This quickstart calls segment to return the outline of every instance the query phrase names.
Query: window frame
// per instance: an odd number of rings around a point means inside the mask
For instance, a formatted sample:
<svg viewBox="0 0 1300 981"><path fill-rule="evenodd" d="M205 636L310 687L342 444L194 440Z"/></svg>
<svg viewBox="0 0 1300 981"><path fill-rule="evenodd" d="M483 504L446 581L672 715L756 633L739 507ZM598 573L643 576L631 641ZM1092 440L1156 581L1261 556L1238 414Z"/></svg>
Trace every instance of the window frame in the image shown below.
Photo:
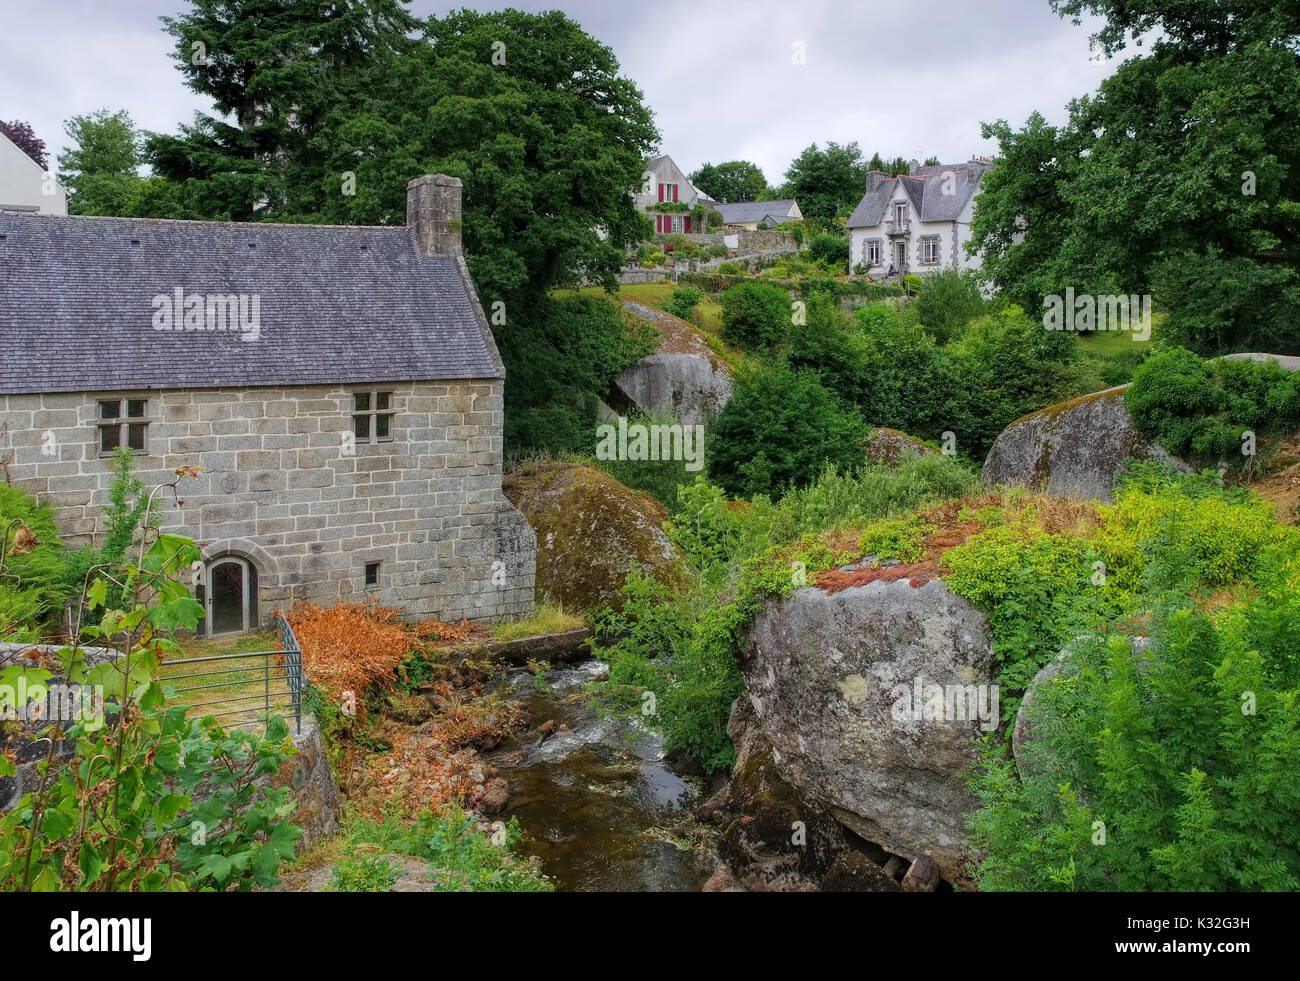
<svg viewBox="0 0 1300 981"><path fill-rule="evenodd" d="M940 237L937 235L922 237L921 244L921 263L928 265L937 265L940 261Z"/></svg>
<svg viewBox="0 0 1300 981"><path fill-rule="evenodd" d="M148 455L149 399L122 396L117 398L97 398L95 424L97 456L101 458L112 458L118 449L125 446L131 449L132 453L144 456ZM104 445L105 431L117 429L117 442L112 448L106 449ZM138 426L141 432L140 447L131 446L131 429ZM105 416L105 407L115 406L114 415ZM132 414L131 410L133 403L140 405L140 414Z"/></svg>
<svg viewBox="0 0 1300 981"><path fill-rule="evenodd" d="M357 443L371 445L395 441L394 431L395 405L395 393L391 390L379 389L355 390L352 395L352 432ZM365 419L367 435L363 436L357 432L358 420ZM387 418L387 435L380 435L380 418ZM358 408L358 399L363 397L367 400L365 409ZM386 405L380 406L380 396L386 398Z"/></svg>
<svg viewBox="0 0 1300 981"><path fill-rule="evenodd" d="M874 267L882 265L883 259L883 240L879 238L871 238L864 241L864 262L869 267Z"/></svg>

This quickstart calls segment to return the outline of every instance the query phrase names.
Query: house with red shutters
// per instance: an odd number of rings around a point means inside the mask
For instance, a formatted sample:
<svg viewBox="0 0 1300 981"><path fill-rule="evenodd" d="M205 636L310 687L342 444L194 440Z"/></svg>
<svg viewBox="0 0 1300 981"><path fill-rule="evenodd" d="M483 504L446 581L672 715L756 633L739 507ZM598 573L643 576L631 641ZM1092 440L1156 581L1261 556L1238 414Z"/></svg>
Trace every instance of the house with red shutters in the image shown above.
<svg viewBox="0 0 1300 981"><path fill-rule="evenodd" d="M666 154L647 161L641 188L633 195L637 209L649 214L654 221L656 234L697 233L705 230L699 213L691 213L700 206L716 209L720 204L693 185L686 174Z"/></svg>

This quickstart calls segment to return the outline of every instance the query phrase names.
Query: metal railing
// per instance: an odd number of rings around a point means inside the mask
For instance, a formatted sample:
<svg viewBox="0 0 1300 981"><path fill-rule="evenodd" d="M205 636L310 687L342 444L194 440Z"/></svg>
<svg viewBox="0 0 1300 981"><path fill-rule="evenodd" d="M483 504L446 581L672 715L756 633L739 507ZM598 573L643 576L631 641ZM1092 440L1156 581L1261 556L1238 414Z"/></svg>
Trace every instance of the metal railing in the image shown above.
<svg viewBox="0 0 1300 981"><path fill-rule="evenodd" d="M165 660L164 671L176 666L197 666L214 662L246 661L248 666L224 667L179 674L165 673L160 680L167 686L176 681L202 682L171 689L177 697L189 692L206 692L220 697L197 696L206 700L186 702L184 698L176 698L191 709L213 708L214 712L204 712L218 720L229 719L232 726L245 727L258 721L261 713L268 714L282 703L278 700L287 695L293 709L296 733L301 734L302 699L306 681L302 666L301 649L290 625L284 617L276 614L276 629L280 650L244 652ZM222 689L228 695L220 695L216 689Z"/></svg>

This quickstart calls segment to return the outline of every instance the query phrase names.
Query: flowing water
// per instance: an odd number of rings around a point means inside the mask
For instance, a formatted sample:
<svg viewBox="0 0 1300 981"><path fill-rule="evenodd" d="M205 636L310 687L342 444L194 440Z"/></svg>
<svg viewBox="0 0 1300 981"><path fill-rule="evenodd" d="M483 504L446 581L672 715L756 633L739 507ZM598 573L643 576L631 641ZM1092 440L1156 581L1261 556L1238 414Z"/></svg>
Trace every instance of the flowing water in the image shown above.
<svg viewBox="0 0 1300 981"><path fill-rule="evenodd" d="M508 673L499 684L501 693L526 704L533 727L487 757L511 786L511 800L501 818L516 817L527 836L518 850L538 856L560 891L699 891L716 863L710 847L687 843L695 826L687 810L700 801L700 790L663 761L662 739L630 719L600 716L587 686L607 669L601 661L587 660L556 667L545 674L545 690L522 668ZM550 719L555 725L551 734L541 739L537 728Z"/></svg>

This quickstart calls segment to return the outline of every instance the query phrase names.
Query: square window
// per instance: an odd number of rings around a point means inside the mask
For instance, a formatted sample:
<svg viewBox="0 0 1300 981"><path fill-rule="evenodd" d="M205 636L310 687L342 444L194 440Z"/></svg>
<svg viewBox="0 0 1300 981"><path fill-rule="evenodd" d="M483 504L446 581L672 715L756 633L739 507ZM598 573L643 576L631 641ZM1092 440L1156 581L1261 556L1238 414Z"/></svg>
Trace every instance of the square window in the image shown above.
<svg viewBox="0 0 1300 981"><path fill-rule="evenodd" d="M379 577L379 563L367 563L365 566L365 586L377 586Z"/></svg>
<svg viewBox="0 0 1300 981"><path fill-rule="evenodd" d="M142 453L147 451L147 399L128 399L103 401L99 402L99 413L98 439L100 455L111 455L119 448L125 446Z"/></svg>
<svg viewBox="0 0 1300 981"><path fill-rule="evenodd" d="M354 435L359 442L373 443L392 440L392 424L393 414L391 410L393 403L392 392L354 393L354 408L353 419Z"/></svg>

